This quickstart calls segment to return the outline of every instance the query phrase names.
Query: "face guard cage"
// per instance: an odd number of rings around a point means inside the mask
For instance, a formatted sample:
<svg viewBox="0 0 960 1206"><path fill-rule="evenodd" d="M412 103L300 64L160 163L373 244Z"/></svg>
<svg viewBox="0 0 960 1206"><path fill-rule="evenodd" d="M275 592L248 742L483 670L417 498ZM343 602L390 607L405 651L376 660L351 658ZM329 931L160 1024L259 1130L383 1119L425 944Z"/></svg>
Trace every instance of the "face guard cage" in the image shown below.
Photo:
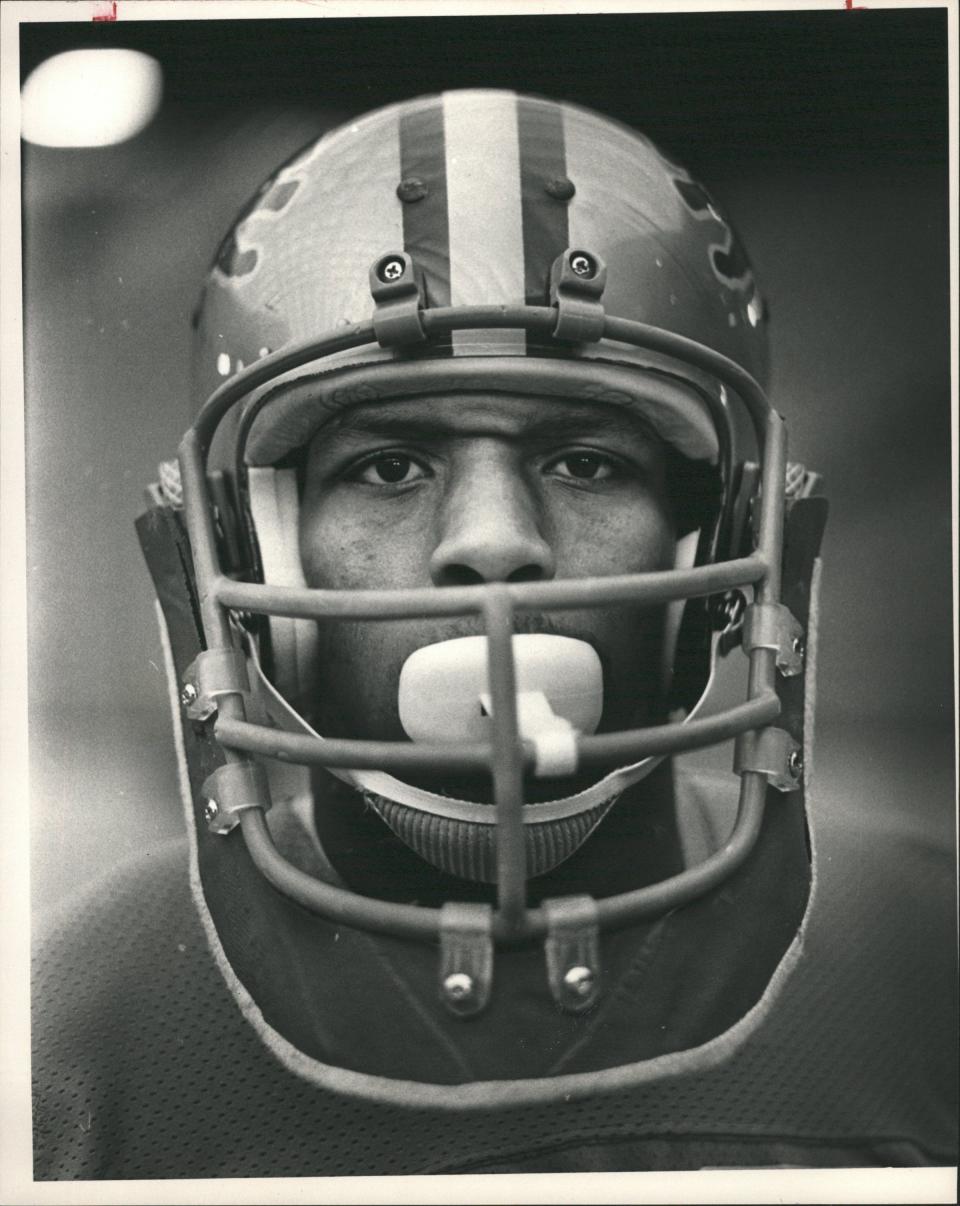
<svg viewBox="0 0 960 1206"><path fill-rule="evenodd" d="M652 326L604 314L601 299L606 268L591 253L568 249L553 266L550 306L480 306L425 309L416 269L405 252L382 257L371 269L372 319L267 355L226 382L209 399L179 447L185 519L193 557L205 649L187 672L193 715L214 716L213 735L226 761L204 784L206 823L222 835L239 825L253 862L275 888L302 906L334 921L374 932L441 943L450 1006L470 993L471 931L480 939L480 950L557 934L564 923L610 928L656 917L698 898L732 875L750 855L759 834L768 784L787 791L801 787L802 759L799 744L775 723L781 713L776 676L800 673L803 631L780 601L786 458L786 428L756 381L736 363L695 341ZM687 569L578 580L383 591L304 589L235 581L221 571L206 464L215 431L228 412L256 388L302 365L344 350L377 343L387 347L413 345L463 329L518 329L561 347L604 339L664 354L708 373L740 398L750 415L761 462L760 509L755 549L749 555ZM704 862L655 884L597 901L583 896L527 908L522 787L524 772L534 764L534 748L519 737L511 640L516 611L663 603L713 595L749 585L755 590L744 619L744 649L749 658L748 700L715 715L686 722L577 738L578 767L616 766L736 740L735 770L741 777L738 817L726 845ZM234 612L293 618L372 620L480 615L488 638L489 680L493 706L490 742L463 745L319 739L248 722L245 709L246 678ZM271 805L264 775L250 754L307 765L406 772L433 770L488 773L492 777L496 815L497 906L449 904L440 909L383 902L316 879L287 862L273 844L263 813ZM581 946L576 966L566 968L566 989L589 997L590 959ZM728 415L719 415L721 470L728 478L726 513L730 510Z"/></svg>

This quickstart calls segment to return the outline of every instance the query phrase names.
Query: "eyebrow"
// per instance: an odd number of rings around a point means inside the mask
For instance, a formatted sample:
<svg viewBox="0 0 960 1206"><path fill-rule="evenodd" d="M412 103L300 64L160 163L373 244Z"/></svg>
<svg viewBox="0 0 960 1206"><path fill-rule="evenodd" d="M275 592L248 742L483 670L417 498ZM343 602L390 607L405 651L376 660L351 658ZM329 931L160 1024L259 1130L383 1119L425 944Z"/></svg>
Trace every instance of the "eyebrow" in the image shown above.
<svg viewBox="0 0 960 1206"><path fill-rule="evenodd" d="M657 443L663 441L644 417L599 406L595 409L581 408L572 413L567 403L558 403L558 413L531 421L515 432L506 432L504 438L538 441L570 438L587 434L618 436L629 434ZM426 442L453 437L472 438L475 432L461 427L440 412L430 418L408 417L386 411L373 411L368 407L357 407L343 413L340 419L330 426L331 434L370 435Z"/></svg>

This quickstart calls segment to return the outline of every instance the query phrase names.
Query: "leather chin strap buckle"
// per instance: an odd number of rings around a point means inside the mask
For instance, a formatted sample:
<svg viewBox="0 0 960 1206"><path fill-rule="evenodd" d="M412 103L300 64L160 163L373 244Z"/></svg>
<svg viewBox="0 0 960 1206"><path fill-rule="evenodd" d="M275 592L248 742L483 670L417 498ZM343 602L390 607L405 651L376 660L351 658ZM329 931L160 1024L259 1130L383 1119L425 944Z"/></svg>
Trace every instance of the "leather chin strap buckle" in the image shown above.
<svg viewBox="0 0 960 1206"><path fill-rule="evenodd" d="M471 1017L481 1012L489 1001L492 985L494 959L493 926L493 910L489 904L447 902L441 908L439 990L441 999L448 1010L461 1018Z"/></svg>
<svg viewBox="0 0 960 1206"><path fill-rule="evenodd" d="M601 982L598 913L596 901L591 896L581 895L543 901L548 928L545 946L548 982L553 999L565 1012L580 1013L592 1008L599 998Z"/></svg>

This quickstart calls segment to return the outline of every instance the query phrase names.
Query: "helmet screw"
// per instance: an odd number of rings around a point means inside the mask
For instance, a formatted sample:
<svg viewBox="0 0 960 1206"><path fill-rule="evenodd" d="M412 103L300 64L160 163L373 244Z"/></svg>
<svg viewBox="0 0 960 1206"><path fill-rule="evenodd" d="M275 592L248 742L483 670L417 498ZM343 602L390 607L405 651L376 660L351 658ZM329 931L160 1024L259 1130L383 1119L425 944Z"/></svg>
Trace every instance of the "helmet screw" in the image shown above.
<svg viewBox="0 0 960 1206"><path fill-rule="evenodd" d="M378 271L378 275L382 281L389 283L397 280L404 274L404 261L397 257L389 257L380 264Z"/></svg>
<svg viewBox="0 0 960 1206"><path fill-rule="evenodd" d="M592 258L584 252L576 252L571 255L569 263L571 270L577 275L583 278L589 278L594 276L596 271L596 267Z"/></svg>
<svg viewBox="0 0 960 1206"><path fill-rule="evenodd" d="M464 972L455 972L446 976L443 982L443 990L452 1001L461 1002L468 998L474 992L474 980L470 975Z"/></svg>
<svg viewBox="0 0 960 1206"><path fill-rule="evenodd" d="M210 824L218 817L220 809L217 801L211 798L207 800L204 806L203 813L205 821Z"/></svg>
<svg viewBox="0 0 960 1206"><path fill-rule="evenodd" d="M545 185L545 190L548 195L557 200L564 201L570 200L575 194L575 186L569 178L565 177L555 177L549 179Z"/></svg>
<svg viewBox="0 0 960 1206"><path fill-rule="evenodd" d="M722 611L728 625L732 627L739 622L745 609L745 596L739 591L735 590L725 594L722 605Z"/></svg>
<svg viewBox="0 0 960 1206"><path fill-rule="evenodd" d="M794 749L789 756L788 763L789 771L794 778L799 779L803 771L804 764L802 755L799 749Z"/></svg>
<svg viewBox="0 0 960 1206"><path fill-rule="evenodd" d="M795 636L792 641L792 648L794 653L801 657L804 655L805 649L805 643L802 636Z"/></svg>
<svg viewBox="0 0 960 1206"><path fill-rule="evenodd" d="M575 965L566 971L563 978L565 986L576 995L582 998L588 996L594 986L594 974L591 969L583 965Z"/></svg>
<svg viewBox="0 0 960 1206"><path fill-rule="evenodd" d="M192 683L188 682L183 687L180 694L180 701L182 705L186 707L195 702L198 697L198 691L196 686Z"/></svg>
<svg viewBox="0 0 960 1206"><path fill-rule="evenodd" d="M396 191L398 198L403 202L412 203L425 198L428 194L428 189L422 178L412 176L403 179L398 185Z"/></svg>

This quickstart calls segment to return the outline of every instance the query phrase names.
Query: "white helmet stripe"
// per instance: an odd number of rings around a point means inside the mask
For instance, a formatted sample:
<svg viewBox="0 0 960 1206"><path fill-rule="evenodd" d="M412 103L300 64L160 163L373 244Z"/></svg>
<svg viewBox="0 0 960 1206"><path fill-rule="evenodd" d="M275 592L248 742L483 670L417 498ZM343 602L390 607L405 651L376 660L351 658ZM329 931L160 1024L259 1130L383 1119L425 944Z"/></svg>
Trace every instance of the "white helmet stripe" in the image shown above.
<svg viewBox="0 0 960 1206"><path fill-rule="evenodd" d="M443 106L449 231L451 304L455 306L520 303L524 301L524 256L520 182L520 161L516 97L510 92L467 91L443 94ZM463 332L453 333L455 354L477 354L477 338L488 344L493 333L497 346L507 353L511 344L521 352L525 349L524 332Z"/></svg>

